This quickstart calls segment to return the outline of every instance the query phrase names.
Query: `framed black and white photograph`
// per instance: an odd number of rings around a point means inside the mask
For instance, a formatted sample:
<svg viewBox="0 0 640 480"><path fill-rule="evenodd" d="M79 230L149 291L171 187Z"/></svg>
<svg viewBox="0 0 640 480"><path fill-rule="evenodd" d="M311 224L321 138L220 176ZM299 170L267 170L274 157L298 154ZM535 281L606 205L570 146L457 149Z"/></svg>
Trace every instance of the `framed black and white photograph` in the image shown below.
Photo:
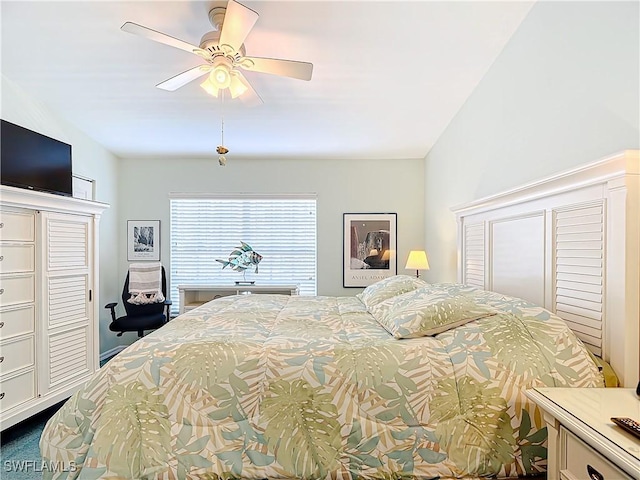
<svg viewBox="0 0 640 480"><path fill-rule="evenodd" d="M160 261L160 220L129 220L127 223L127 241L128 261L139 260Z"/></svg>
<svg viewBox="0 0 640 480"><path fill-rule="evenodd" d="M343 218L343 284L344 288L355 287L365 287L385 278L396 275L397 269L397 215L393 213L344 213Z"/></svg>

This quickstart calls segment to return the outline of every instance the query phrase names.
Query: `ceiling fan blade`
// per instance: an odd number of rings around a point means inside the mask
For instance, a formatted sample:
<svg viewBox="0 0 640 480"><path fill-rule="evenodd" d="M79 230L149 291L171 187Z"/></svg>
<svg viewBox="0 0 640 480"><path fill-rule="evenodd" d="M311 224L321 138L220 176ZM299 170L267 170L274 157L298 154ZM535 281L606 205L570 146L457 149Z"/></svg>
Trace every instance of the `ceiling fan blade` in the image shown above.
<svg viewBox="0 0 640 480"><path fill-rule="evenodd" d="M227 5L219 40L219 45L230 45L235 51L239 51L246 38L256 22L259 16L257 12L233 0L229 0Z"/></svg>
<svg viewBox="0 0 640 480"><path fill-rule="evenodd" d="M259 95L253 88L249 82L243 74L236 69L234 73L237 77L247 89L244 93L239 96L240 100L247 106L255 106L264 103L262 99Z"/></svg>
<svg viewBox="0 0 640 480"><path fill-rule="evenodd" d="M211 65L204 64L192 68L174 76L163 82L159 83L156 87L168 91L174 91L192 81L211 71Z"/></svg>
<svg viewBox="0 0 640 480"><path fill-rule="evenodd" d="M304 80L310 80L312 76L313 64L306 62L288 60L253 57L245 57L239 62L239 66L249 71L254 71Z"/></svg>
<svg viewBox="0 0 640 480"><path fill-rule="evenodd" d="M122 25L121 30L130 33L145 37L151 40L193 53L201 56L204 54L206 59L207 52L194 45L154 30L148 28L132 22L127 22Z"/></svg>

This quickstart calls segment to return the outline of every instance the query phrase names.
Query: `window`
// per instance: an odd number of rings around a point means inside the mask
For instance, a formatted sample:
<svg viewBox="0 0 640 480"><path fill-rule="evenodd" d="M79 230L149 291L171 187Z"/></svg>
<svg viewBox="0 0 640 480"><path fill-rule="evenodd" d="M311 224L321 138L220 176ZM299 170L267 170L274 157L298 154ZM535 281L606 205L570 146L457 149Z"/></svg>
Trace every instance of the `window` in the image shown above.
<svg viewBox="0 0 640 480"><path fill-rule="evenodd" d="M179 310L178 284L198 284L218 286L233 285L235 281L243 281L243 274L222 265L215 259L228 260L231 252L244 241L263 257L258 266L258 274L253 266L246 270L246 279L260 285L287 284L298 284L302 295L316 295L316 195L294 196L257 196L247 195L192 197L177 195L171 198L171 284L172 314L177 314Z"/></svg>

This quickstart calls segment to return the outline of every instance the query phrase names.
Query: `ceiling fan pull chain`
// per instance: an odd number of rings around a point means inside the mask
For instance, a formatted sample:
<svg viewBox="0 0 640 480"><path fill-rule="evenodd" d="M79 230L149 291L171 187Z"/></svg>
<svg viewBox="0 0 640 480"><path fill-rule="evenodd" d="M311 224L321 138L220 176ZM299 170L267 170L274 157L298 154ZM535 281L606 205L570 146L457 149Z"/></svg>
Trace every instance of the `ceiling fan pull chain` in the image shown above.
<svg viewBox="0 0 640 480"><path fill-rule="evenodd" d="M221 145L225 146L224 145L224 95L224 91L222 91L220 96L221 98Z"/></svg>
<svg viewBox="0 0 640 480"><path fill-rule="evenodd" d="M226 166L226 159L225 154L228 153L228 149L224 145L224 91L222 91L220 95L221 109L221 145L218 146L216 150L219 155L218 160L221 166Z"/></svg>

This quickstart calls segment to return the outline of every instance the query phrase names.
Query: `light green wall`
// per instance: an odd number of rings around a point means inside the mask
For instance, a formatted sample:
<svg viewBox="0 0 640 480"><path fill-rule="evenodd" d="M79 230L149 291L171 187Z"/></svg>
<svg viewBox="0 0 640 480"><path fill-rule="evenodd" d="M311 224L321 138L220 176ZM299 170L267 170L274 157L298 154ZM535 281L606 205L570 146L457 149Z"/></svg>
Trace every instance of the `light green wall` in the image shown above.
<svg viewBox="0 0 640 480"><path fill-rule="evenodd" d="M100 318L100 351L104 352L126 341L117 338L114 333L108 330L109 323L108 312L103 308L104 304L119 298L122 285L118 277L117 263L113 260L118 258L117 239L117 218L118 202L116 185L118 165L116 157L82 132L55 114L44 104L37 101L4 76L2 76L1 91L1 117L6 120L46 135L72 145L72 161L74 174L96 180L96 200L110 205L101 218L100 223L99 256L100 268L98 297L94 301L98 302Z"/></svg>
<svg viewBox="0 0 640 480"><path fill-rule="evenodd" d="M456 281L457 262L455 217L449 208L598 159L621 150L639 148L640 63L639 2L537 2L494 64L426 157L425 180L426 203L425 241L431 268L424 279L435 281Z"/></svg>
<svg viewBox="0 0 640 480"><path fill-rule="evenodd" d="M423 247L424 217L424 162L420 160L311 160L241 159L229 154L226 167L219 166L215 155L208 159L123 159L120 174L118 195L121 203L118 224L122 233L119 238L120 275L124 277L127 268L125 231L127 220L161 220L161 260L169 267L169 192L207 193L317 193L317 220L318 250L317 265L318 295L354 295L362 289L342 289L342 213L397 212L398 250L398 273L407 273L403 264L410 250Z"/></svg>

